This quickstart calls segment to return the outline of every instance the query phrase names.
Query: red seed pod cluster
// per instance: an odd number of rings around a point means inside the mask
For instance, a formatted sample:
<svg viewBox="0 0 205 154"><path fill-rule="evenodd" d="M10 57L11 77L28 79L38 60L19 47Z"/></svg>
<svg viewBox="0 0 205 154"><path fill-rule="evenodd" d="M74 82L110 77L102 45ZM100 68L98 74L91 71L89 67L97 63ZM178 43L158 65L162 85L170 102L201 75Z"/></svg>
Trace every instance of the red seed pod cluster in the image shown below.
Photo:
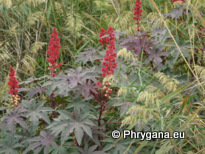
<svg viewBox="0 0 205 154"><path fill-rule="evenodd" d="M14 107L17 107L19 103L20 97L19 95L18 97L18 90L19 86L18 83L19 83L15 76L15 71L11 65L10 67L9 80L8 84L10 87L9 95L10 93L12 97L12 101L14 102Z"/></svg>
<svg viewBox="0 0 205 154"><path fill-rule="evenodd" d="M114 31L112 27L109 27L108 32L109 37L109 41L115 40L115 36Z"/></svg>
<svg viewBox="0 0 205 154"><path fill-rule="evenodd" d="M54 77L57 75L54 73L55 69L61 66L60 62L58 65L56 61L56 60L59 56L59 50L61 47L59 43L60 42L60 38L58 36L58 32L57 32L55 27L54 26L53 31L51 35L51 38L49 43L49 47L48 48L47 53L49 57L47 60L50 64L51 75Z"/></svg>
<svg viewBox="0 0 205 154"><path fill-rule="evenodd" d="M99 43L100 41L103 48L105 44L105 47L107 47L107 43L109 42L109 38L108 37L100 38L107 34L105 30L106 29L101 28L100 36Z"/></svg>
<svg viewBox="0 0 205 154"><path fill-rule="evenodd" d="M142 8L141 3L142 5L141 0L136 0L135 6L134 11L135 9L134 14L133 20L134 18L137 22L136 21L137 27L137 31L140 31L140 22L142 14L142 10L143 12Z"/></svg>
<svg viewBox="0 0 205 154"><path fill-rule="evenodd" d="M109 82L106 82L104 83L105 87L104 86L102 91L105 97L109 97L111 95L112 91L112 89L108 87L110 86Z"/></svg>
<svg viewBox="0 0 205 154"><path fill-rule="evenodd" d="M105 57L103 62L102 63L103 66L106 66L102 68L102 73L103 71L102 75L103 77L107 77L106 76L114 73L114 69L117 67L117 63L116 62L115 57L117 57L117 54L113 51L116 49L115 44L115 36L114 31L112 27L111 26L108 30L109 38L109 44L111 45L107 46L106 55L106 57Z"/></svg>
<svg viewBox="0 0 205 154"><path fill-rule="evenodd" d="M99 86L103 85L102 84L102 83L98 81L95 83Z"/></svg>

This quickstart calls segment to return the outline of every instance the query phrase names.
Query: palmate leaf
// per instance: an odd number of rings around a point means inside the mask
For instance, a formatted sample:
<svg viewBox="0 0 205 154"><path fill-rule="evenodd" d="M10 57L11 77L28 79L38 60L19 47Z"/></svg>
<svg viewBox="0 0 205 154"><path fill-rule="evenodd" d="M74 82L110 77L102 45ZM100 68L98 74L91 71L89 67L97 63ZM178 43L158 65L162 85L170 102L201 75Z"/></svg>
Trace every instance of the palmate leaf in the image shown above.
<svg viewBox="0 0 205 154"><path fill-rule="evenodd" d="M173 68L173 64L175 64L180 56L180 52L176 46L175 43L165 43L166 46L170 46L171 47L168 51L169 55L172 55L169 57L171 57L167 62L170 67ZM191 47L189 42L191 41L187 40L182 39L184 38L179 38L178 34L176 37L176 41L185 58L187 58L189 61L190 57L189 50Z"/></svg>
<svg viewBox="0 0 205 154"><path fill-rule="evenodd" d="M23 110L18 108L16 108L12 111L11 112L8 108L7 110L7 114L1 118L1 122L2 121L0 125L1 131L2 129L2 134L4 134L6 130L9 130L12 134L15 133L16 129L16 124L19 124L21 127L26 128L27 128L27 124L25 122L23 118L26 117L23 114Z"/></svg>
<svg viewBox="0 0 205 154"><path fill-rule="evenodd" d="M34 95L44 93L42 92L46 92L46 89L43 87L37 86L34 88L32 88L26 96L28 96L29 99L33 97Z"/></svg>
<svg viewBox="0 0 205 154"><path fill-rule="evenodd" d="M133 37L135 36L129 36L126 38L120 40L122 41L120 45L122 49L123 48L127 48L128 51L134 51L138 56L142 51L144 48L145 50L149 55L151 51L149 50L151 50L150 47L151 49L154 45L154 41L152 41L148 40L148 36L145 35L139 38Z"/></svg>
<svg viewBox="0 0 205 154"><path fill-rule="evenodd" d="M19 88L19 92L28 92L25 97L28 97L26 98L30 99L37 94L42 94L44 91L46 93L47 92L45 87L35 86L37 87L31 88ZM9 95L4 98L4 99L9 96Z"/></svg>
<svg viewBox="0 0 205 154"><path fill-rule="evenodd" d="M95 126L91 128L92 134L92 138L87 134L85 132L84 143L85 143L90 141L95 143L96 145L101 146L100 143L99 135L104 137L108 137L110 136L105 133L104 132L102 127Z"/></svg>
<svg viewBox="0 0 205 154"><path fill-rule="evenodd" d="M19 92L26 91L28 92L26 96L24 97L28 97L28 99L32 98L34 95L44 93L42 92L46 92L46 88L38 86L33 87L35 88L21 88L20 87ZM41 80L47 78L51 78L50 76L46 75L43 76L39 78L31 78L33 77L26 79L28 80L19 83L19 85L32 83L36 83Z"/></svg>
<svg viewBox="0 0 205 154"><path fill-rule="evenodd" d="M106 143L106 145L103 149L103 151L108 151L113 154L123 154L132 141L132 139L122 139L117 142L115 141L117 140L110 138L108 138L102 141ZM133 154L135 149L134 147L133 149L132 145L127 152L127 154Z"/></svg>
<svg viewBox="0 0 205 154"><path fill-rule="evenodd" d="M158 65L159 64L162 62L162 59L159 57L164 56L168 56L168 53L162 51L162 47L153 47L153 49L151 49L151 52L148 56L149 61L152 61L152 59L154 63Z"/></svg>
<svg viewBox="0 0 205 154"><path fill-rule="evenodd" d="M80 62L78 61L83 61L83 65L84 64L89 61L93 62L93 61L101 59L103 59L103 56L98 53L98 52L100 48L100 47L97 49L95 49L91 47L90 48L86 48L84 52L82 52L78 55L76 56L77 58L75 62L76 63Z"/></svg>
<svg viewBox="0 0 205 154"><path fill-rule="evenodd" d="M60 95L67 96L68 92L72 91L71 90L70 85L69 76L65 75L67 74L59 73L52 81L48 86L47 88L50 90L47 92L47 96L48 95L52 93L55 89L55 91L55 95ZM56 89L57 89L56 91L55 88Z"/></svg>
<svg viewBox="0 0 205 154"><path fill-rule="evenodd" d="M94 145L90 147L88 147L87 141L86 144L85 143L84 148L78 147L75 148L81 153L79 154L108 154L102 151L94 151L97 149L98 145ZM78 154L80 153L76 153L74 154Z"/></svg>
<svg viewBox="0 0 205 154"><path fill-rule="evenodd" d="M44 92L46 93L46 91L47 93L46 88L38 86L37 86L33 88L20 88L19 87L18 92L29 92L24 96L27 97L29 99L36 95L36 94L40 94ZM9 97L10 95L11 94L6 94L6 96L2 98L2 101Z"/></svg>
<svg viewBox="0 0 205 154"><path fill-rule="evenodd" d="M67 99L67 102L71 102L73 103L69 103L66 108L67 109L69 109L70 111L70 109L75 112L75 114L89 113L91 110L94 111L95 111L95 108L89 103L84 99L81 99L79 96L78 98L74 98L70 100L71 99Z"/></svg>
<svg viewBox="0 0 205 154"><path fill-rule="evenodd" d="M52 147L51 146L50 151L52 151L51 154L73 154L75 153L72 153L77 151L75 147L75 145L74 147L72 142L67 142L65 147L63 144L63 146L59 146L54 148Z"/></svg>
<svg viewBox="0 0 205 154"><path fill-rule="evenodd" d="M97 81L96 78L96 77L100 77L96 74L95 70L96 72L96 67L88 68L83 69L82 67L78 67L77 69L71 69L67 71L64 71L68 73L67 75L70 77L74 78L77 77L82 77L82 82L84 82L88 79L89 79L95 82Z"/></svg>
<svg viewBox="0 0 205 154"><path fill-rule="evenodd" d="M23 147L23 145L19 143L18 144L18 140L14 138L14 136L13 135L8 133L6 139L1 139L0 142L0 153L9 154L19 154L18 149L16 148Z"/></svg>
<svg viewBox="0 0 205 154"><path fill-rule="evenodd" d="M84 82L80 85L75 88L75 89L77 92L76 98L77 97L81 96L80 95L84 97L84 99L86 99L87 100L93 98L88 96L90 96L90 91L92 91L96 93L98 92L94 89L97 88L96 84L95 83L91 83L91 82L89 79L88 82Z"/></svg>
<svg viewBox="0 0 205 154"><path fill-rule="evenodd" d="M172 37L170 36L167 29L163 27L162 28L158 27L157 27L155 28L154 28L152 32L152 36L156 37L155 38L156 43L161 44L161 45L165 43L164 42L168 39Z"/></svg>
<svg viewBox="0 0 205 154"><path fill-rule="evenodd" d="M23 153L24 154L28 153L27 152L32 150L33 151L35 152L33 153L40 153L43 149L44 153L45 154L49 154L49 148L50 146L57 147L57 144L53 141L55 140L55 136L48 131L49 132L41 131L40 134L40 136L29 139L28 140L28 141L30 144L25 150Z"/></svg>
<svg viewBox="0 0 205 154"><path fill-rule="evenodd" d="M58 147L53 149L52 152L52 154L59 154L68 153L66 147L62 146L58 146Z"/></svg>
<svg viewBox="0 0 205 154"><path fill-rule="evenodd" d="M97 82L96 78L99 76L96 72L96 68L94 67L90 68L82 69L82 67L78 67L77 69L72 69L65 71L68 74L62 74L62 73L55 77L53 82L52 89L59 89L54 93L59 94L67 95L67 93L71 91L75 91L77 90L76 87L80 84L82 85L88 81L86 80L92 80L93 82Z"/></svg>
<svg viewBox="0 0 205 154"><path fill-rule="evenodd" d="M19 83L19 85L24 84L26 84L36 82L40 80L45 78L49 78L49 76L47 75L45 75L39 78L32 78L32 77L27 79L27 80Z"/></svg>
<svg viewBox="0 0 205 154"><path fill-rule="evenodd" d="M50 125L47 128L51 130L55 135L59 135L57 134L61 133L61 144L63 144L68 138L70 134L74 131L78 144L81 145L82 139L85 131L92 139L92 134L90 126L94 126L93 122L88 119L88 114L84 114L79 116L72 116L70 112L64 110L62 111L57 111L61 114L60 115L57 119L54 119L54 122Z"/></svg>
<svg viewBox="0 0 205 154"><path fill-rule="evenodd" d="M33 98L32 100L28 101L23 100L22 102L23 106L23 109L22 109L26 117L30 119L29 120L32 124L33 129L36 129L39 123L39 119L42 119L49 124L50 124L50 121L48 116L46 112L48 111L52 111L54 110L48 107L43 107L45 103L46 102L41 102L37 103Z"/></svg>

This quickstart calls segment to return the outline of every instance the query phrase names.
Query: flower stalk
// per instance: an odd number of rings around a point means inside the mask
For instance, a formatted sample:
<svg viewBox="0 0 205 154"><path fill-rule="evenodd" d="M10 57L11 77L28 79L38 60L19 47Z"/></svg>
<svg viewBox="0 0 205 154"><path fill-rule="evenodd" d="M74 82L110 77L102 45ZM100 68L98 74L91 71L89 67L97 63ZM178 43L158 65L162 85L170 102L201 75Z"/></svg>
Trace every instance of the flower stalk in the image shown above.
<svg viewBox="0 0 205 154"><path fill-rule="evenodd" d="M51 35L51 38L49 43L48 50L46 51L49 57L48 59L47 57L47 61L49 62L50 75L53 77L57 76L56 75L55 71L57 71L55 70L61 66L61 63L57 63L56 61L58 57L59 59L59 50L61 47L59 43L60 42L60 38L58 37L58 33L56 29L56 26L55 28L54 26L53 31ZM51 107L54 109L55 109L54 94L54 92L52 92L52 94L50 96ZM54 116L56 117L56 112L54 112Z"/></svg>
<svg viewBox="0 0 205 154"><path fill-rule="evenodd" d="M106 49L106 54L104 59L103 60L102 64L103 66L101 70L102 70L102 77L105 78L108 76L113 74L114 73L114 69L118 66L117 65L115 58L117 57L117 54L113 51L116 49L115 44L115 36L114 31L112 27L109 27L108 31L106 32L102 27L101 30L100 37L99 41L100 41L102 46L104 47L105 46L107 50ZM98 125L99 127L102 126L101 121L102 115L105 110L107 103L106 103L110 97L112 90L110 87L110 83L107 81L103 83L102 84L99 80L96 84L97 85L101 88L102 88L102 90L96 89L97 93L90 91L94 98L98 103L100 106L100 111L98 119ZM104 137L100 135L99 134L99 139L101 139ZM108 37L102 37L107 34L108 34Z"/></svg>

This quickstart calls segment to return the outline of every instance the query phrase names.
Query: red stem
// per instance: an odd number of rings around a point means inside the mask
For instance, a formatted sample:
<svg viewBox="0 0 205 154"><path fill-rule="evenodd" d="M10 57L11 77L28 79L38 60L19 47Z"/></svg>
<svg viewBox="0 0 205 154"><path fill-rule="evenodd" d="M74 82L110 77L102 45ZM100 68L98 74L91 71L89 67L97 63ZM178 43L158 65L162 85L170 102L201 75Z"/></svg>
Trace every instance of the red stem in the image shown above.
<svg viewBox="0 0 205 154"><path fill-rule="evenodd" d="M19 143L21 143L24 137L30 128L32 126L29 126L29 127L24 134L20 140Z"/></svg>

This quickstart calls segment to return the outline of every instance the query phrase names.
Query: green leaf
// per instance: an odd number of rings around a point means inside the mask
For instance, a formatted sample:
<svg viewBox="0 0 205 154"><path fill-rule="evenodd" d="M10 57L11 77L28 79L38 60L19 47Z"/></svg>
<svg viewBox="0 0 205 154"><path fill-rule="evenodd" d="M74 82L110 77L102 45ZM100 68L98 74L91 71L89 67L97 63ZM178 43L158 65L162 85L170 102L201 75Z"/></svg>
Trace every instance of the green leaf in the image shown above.
<svg viewBox="0 0 205 154"><path fill-rule="evenodd" d="M4 134L6 130L9 130L12 134L16 132L16 124L18 123L21 127L26 128L27 128L27 125L23 118L25 118L24 114L23 116L23 110L20 108L21 109L17 108L16 108L12 111L11 111L7 109L7 114L1 118L0 129L1 127L2 134Z"/></svg>
<svg viewBox="0 0 205 154"><path fill-rule="evenodd" d="M175 96L180 93L192 84L193 83L189 83L189 84L184 85L178 88L178 89L171 93L161 98L160 97L160 102L163 103L167 101L168 101Z"/></svg>
<svg viewBox="0 0 205 154"><path fill-rule="evenodd" d="M22 102L23 106L23 112L28 119L29 117L29 121L32 123L32 127L34 130L37 129L39 123L39 119L42 119L49 124L50 124L50 122L49 118L47 114L48 111L54 111L54 110L48 107L43 107L45 103L45 101L37 103L34 99L29 100L31 101L27 101L23 100Z"/></svg>
<svg viewBox="0 0 205 154"><path fill-rule="evenodd" d="M50 146L57 147L57 145L54 141L55 137L50 131L46 132L45 131L41 131L40 134L40 136L28 139L29 145L24 151L23 154L25 154L30 151L32 150L33 151L35 150L34 154L35 153L40 153L43 148L44 150L44 154L49 154L49 148Z"/></svg>
<svg viewBox="0 0 205 154"><path fill-rule="evenodd" d="M0 142L0 153L9 154L19 154L18 149L19 147L23 147L23 145L18 143L18 140L14 138L14 137L13 135L8 133L6 137L6 139L1 139Z"/></svg>
<svg viewBox="0 0 205 154"><path fill-rule="evenodd" d="M85 131L85 134L86 132L91 139L92 137L92 132L90 126L94 126L94 125L89 119L88 114L81 115L77 116L79 115L72 116L70 112L63 110L64 111L59 111L60 115L58 118L54 119L54 122L50 124L47 128L51 130L55 135L59 135L57 134L61 133L61 146L67 140L72 132L75 131L76 138L79 145L81 145L82 139Z"/></svg>
<svg viewBox="0 0 205 154"><path fill-rule="evenodd" d="M82 141L83 135L83 131L81 127L76 127L75 130L75 135L78 143L80 146Z"/></svg>
<svg viewBox="0 0 205 154"><path fill-rule="evenodd" d="M186 129L187 127L190 122L196 115L201 109L200 107L186 120L186 121L179 129L179 131L184 131L185 127Z"/></svg>

